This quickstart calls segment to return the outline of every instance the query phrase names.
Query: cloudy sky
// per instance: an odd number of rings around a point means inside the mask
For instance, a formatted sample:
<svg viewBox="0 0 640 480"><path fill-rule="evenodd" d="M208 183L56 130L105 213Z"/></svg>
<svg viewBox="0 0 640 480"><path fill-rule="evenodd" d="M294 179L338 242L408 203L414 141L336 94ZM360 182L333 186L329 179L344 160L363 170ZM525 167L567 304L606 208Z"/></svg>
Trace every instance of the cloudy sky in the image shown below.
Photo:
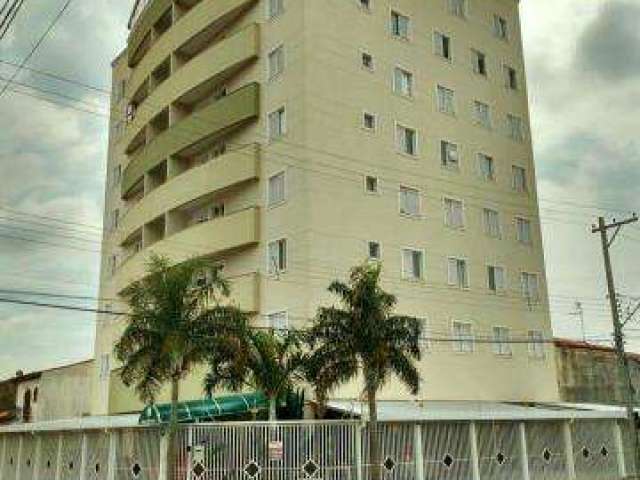
<svg viewBox="0 0 640 480"><path fill-rule="evenodd" d="M577 319L571 315L575 300L583 301L587 337L600 341L610 336L599 239L590 233L590 225L598 214L621 217L639 207L640 151L638 136L640 97L640 4L633 0L522 0L521 5L539 189L554 328L557 336L581 337ZM7 288L93 297L97 295L99 248L106 157L108 97L99 92L64 84L26 70L0 101L0 297L95 306L92 302L10 294ZM125 42L129 2L125 0L75 1L28 65L33 68L59 74L99 88L109 89L110 62ZM0 304L0 378L13 374L16 369L32 370L88 358L92 353L94 322L93 315ZM62 5L63 0L42 0L26 3L9 34L0 41L0 61L18 62L26 55ZM614 246L614 260L619 291L632 295L640 292L640 227L627 228ZM69 100L59 96L56 105L13 91L17 90L52 99L51 95L35 92L17 83L29 84L83 100L75 106L84 112L60 106ZM14 71L10 64L0 63L0 83ZM640 340L640 324L629 334Z"/></svg>

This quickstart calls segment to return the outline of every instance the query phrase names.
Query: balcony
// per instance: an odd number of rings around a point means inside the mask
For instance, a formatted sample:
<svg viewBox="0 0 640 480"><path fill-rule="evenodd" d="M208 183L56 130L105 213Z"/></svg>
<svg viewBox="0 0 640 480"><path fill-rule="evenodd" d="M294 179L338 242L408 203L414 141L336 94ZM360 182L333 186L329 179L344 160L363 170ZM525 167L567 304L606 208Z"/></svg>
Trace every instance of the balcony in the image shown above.
<svg viewBox="0 0 640 480"><path fill-rule="evenodd" d="M133 282L143 277L151 252L168 257L174 262L181 262L188 259L216 255L256 245L259 241L259 207L252 207L226 216L187 228L175 234L157 241L153 245L134 255L122 264L114 276L114 284L117 291L121 291ZM244 299L249 299L253 296L249 293L241 295ZM241 306L249 311L251 306Z"/></svg>
<svg viewBox="0 0 640 480"><path fill-rule="evenodd" d="M160 133L148 144L131 157L130 162L124 171L122 185L122 197L126 198L147 172L152 171L169 157L177 154L199 142L213 140L224 135L246 123L257 118L259 114L259 84L253 83L243 87L197 111Z"/></svg>
<svg viewBox="0 0 640 480"><path fill-rule="evenodd" d="M152 0L144 9L131 30L128 41L128 58L129 66L134 67L144 53L146 43L150 42L150 39L154 25L158 23L168 11L172 10L172 0Z"/></svg>
<svg viewBox="0 0 640 480"><path fill-rule="evenodd" d="M121 222L119 233L116 243L121 244L140 228L154 219L193 200L258 178L259 174L259 149L258 144L238 151L229 152L202 165L189 169L153 190L131 208Z"/></svg>
<svg viewBox="0 0 640 480"><path fill-rule="evenodd" d="M191 91L209 85L216 85L258 57L259 51L259 28L257 24L252 24L234 35L210 47L202 53L198 55L162 82L158 82L158 87L139 105L135 118L128 126L125 133L124 142L129 152L133 150L133 143L145 126L171 104L177 102Z"/></svg>

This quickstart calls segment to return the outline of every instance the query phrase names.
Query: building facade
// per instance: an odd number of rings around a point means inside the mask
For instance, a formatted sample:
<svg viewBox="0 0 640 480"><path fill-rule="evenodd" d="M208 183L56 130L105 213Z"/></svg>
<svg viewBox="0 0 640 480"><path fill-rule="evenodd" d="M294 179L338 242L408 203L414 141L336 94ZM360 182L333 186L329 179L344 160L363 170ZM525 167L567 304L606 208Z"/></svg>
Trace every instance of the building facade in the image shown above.
<svg viewBox="0 0 640 480"><path fill-rule="evenodd" d="M558 382L561 400L565 402L621 405L625 405L626 396L624 383L619 380L617 356L613 348L574 340L562 339L555 339L555 352ZM636 404L640 403L640 355L634 354L627 354L632 380L635 390L634 399Z"/></svg>
<svg viewBox="0 0 640 480"><path fill-rule="evenodd" d="M554 400L558 398L551 336L517 0L149 0L135 3L127 49L113 62L113 89L100 298L112 298L141 275L151 251L179 260L203 255L220 261L233 288L232 301L253 314L256 325L302 329L320 306L335 302L325 289L333 279L345 279L351 266L366 260L383 262L383 286L399 297L398 312L422 317L425 326L422 398L436 400ZM124 317L101 315L97 335L93 409L98 413L133 410L139 407L118 383L112 347L123 328ZM200 378L196 374L183 385L184 396L201 396ZM381 397L392 399L407 398L407 392L392 382ZM339 398L358 398L361 394L356 384L334 393ZM102 308L118 310L126 306L106 300Z"/></svg>

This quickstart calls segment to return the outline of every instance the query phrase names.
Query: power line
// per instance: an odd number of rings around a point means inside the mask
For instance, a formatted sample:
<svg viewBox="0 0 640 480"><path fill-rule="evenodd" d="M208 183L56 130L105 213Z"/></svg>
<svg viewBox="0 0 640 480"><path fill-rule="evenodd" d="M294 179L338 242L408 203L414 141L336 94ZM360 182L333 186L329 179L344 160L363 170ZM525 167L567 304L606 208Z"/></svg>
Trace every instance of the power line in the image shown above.
<svg viewBox="0 0 640 480"><path fill-rule="evenodd" d="M16 6L15 7L12 12L11 9L7 12L7 14L2 23L4 26L4 30L0 34L0 42L4 38L9 30L15 19L25 0L16 0L12 6ZM0 25L0 29L2 29L2 25Z"/></svg>
<svg viewBox="0 0 640 480"><path fill-rule="evenodd" d="M72 0L66 0L66 2L33 47L28 54L24 58L18 67L4 86L0 92L0 99L6 91L22 70L22 69L36 52L68 8Z"/></svg>

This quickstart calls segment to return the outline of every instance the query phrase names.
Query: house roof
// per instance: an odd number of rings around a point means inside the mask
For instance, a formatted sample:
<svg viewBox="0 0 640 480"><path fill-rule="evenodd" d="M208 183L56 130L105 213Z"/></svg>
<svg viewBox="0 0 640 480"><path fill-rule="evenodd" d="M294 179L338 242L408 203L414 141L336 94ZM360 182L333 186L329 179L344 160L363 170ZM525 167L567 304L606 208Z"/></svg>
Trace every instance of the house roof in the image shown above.
<svg viewBox="0 0 640 480"><path fill-rule="evenodd" d="M61 365L47 369L31 372L19 376L15 376L4 380L0 380L0 386L5 385L11 383L21 383L27 381L34 380L40 378L43 373L47 373L66 368L74 367L79 365L91 363L94 359L87 359L79 362L63 365Z"/></svg>
<svg viewBox="0 0 640 480"><path fill-rule="evenodd" d="M597 351L614 355L615 353L615 349L608 346L599 345L583 341L563 338L556 338L554 341L555 346L561 348L577 350L582 350ZM640 354L634 353L627 353L627 357L640 362Z"/></svg>

